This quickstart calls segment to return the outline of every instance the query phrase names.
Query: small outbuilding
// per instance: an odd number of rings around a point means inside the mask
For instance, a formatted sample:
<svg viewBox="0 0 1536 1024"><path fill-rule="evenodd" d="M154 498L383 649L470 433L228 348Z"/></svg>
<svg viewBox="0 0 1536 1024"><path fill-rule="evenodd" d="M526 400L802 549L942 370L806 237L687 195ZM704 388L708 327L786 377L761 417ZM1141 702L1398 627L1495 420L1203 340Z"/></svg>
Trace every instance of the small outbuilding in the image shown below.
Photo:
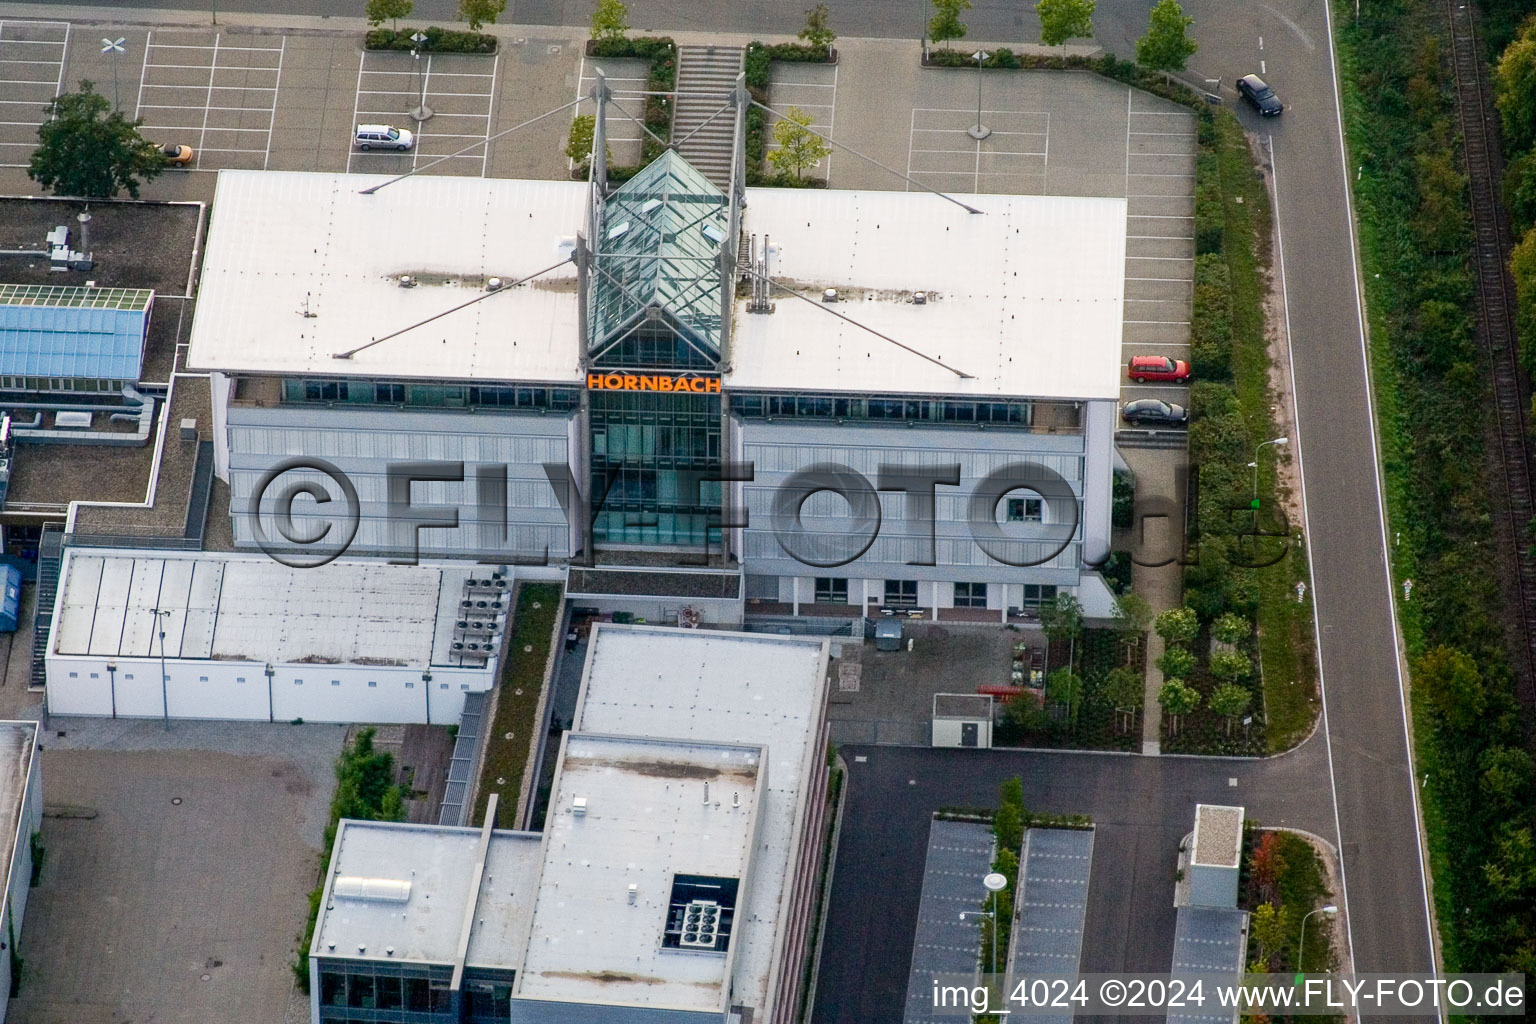
<svg viewBox="0 0 1536 1024"><path fill-rule="evenodd" d="M934 694L933 702L931 747L961 747L990 748L992 743L993 705L994 699L990 694Z"/></svg>
<svg viewBox="0 0 1536 1024"><path fill-rule="evenodd" d="M1237 904L1243 833L1243 807L1197 804L1194 829L1188 855L1189 903L1194 906L1234 908Z"/></svg>

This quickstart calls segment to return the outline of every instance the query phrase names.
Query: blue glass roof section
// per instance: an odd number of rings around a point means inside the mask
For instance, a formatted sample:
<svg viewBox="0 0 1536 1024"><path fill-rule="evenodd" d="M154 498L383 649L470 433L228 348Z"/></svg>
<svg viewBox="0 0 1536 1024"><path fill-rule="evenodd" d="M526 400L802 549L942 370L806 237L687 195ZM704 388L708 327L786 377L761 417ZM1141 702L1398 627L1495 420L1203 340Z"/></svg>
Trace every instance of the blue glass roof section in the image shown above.
<svg viewBox="0 0 1536 1024"><path fill-rule="evenodd" d="M610 195L601 208L594 249L594 275L589 302L589 334L594 350L600 350L627 335L643 318L659 316L686 338L715 356L721 347L722 295L718 256L729 230L729 201L725 194L673 151L668 150Z"/></svg>
<svg viewBox="0 0 1536 1024"><path fill-rule="evenodd" d="M154 293L146 289L101 289L77 287L0 285L0 375L108 379L132 382L139 379L147 321Z"/></svg>

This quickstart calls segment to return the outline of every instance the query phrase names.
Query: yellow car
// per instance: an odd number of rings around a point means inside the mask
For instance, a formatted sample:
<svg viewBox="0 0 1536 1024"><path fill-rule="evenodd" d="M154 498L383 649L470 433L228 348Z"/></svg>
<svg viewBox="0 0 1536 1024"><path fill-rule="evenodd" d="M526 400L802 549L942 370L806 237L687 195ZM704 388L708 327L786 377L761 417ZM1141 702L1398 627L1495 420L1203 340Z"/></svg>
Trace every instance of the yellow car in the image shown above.
<svg viewBox="0 0 1536 1024"><path fill-rule="evenodd" d="M185 168L189 166L193 160L195 153L192 147L180 144L166 144L158 147L161 154L165 161L169 166Z"/></svg>

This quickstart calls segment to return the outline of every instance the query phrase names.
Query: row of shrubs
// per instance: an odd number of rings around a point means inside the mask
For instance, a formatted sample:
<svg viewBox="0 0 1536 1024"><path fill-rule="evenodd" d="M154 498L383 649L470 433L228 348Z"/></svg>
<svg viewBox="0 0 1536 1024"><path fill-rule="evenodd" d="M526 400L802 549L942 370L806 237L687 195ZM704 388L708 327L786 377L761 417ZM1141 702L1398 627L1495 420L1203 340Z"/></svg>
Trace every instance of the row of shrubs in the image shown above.
<svg viewBox="0 0 1536 1024"><path fill-rule="evenodd" d="M1371 0L1355 24L1353 5L1339 5L1339 46L1350 148L1361 175L1355 189L1386 479L1394 534L1393 569L1399 579L1413 579L1412 597L1398 606L1412 669L1416 746L1442 945L1447 971L1536 971L1536 850L1530 825L1536 781L1509 667L1484 448L1490 394L1473 328L1475 278L1468 257L1473 245L1459 145L1443 5L1433 0Z"/></svg>
<svg viewBox="0 0 1536 1024"><path fill-rule="evenodd" d="M642 118L647 129L663 140L671 140L673 108L670 97L654 94L674 91L676 82L677 49L674 39L665 36L591 40L587 45L588 56L613 59L627 58L648 61L647 90L653 94L647 97ZM632 177L663 152L665 146L646 134L642 140L641 162L631 166L609 166L608 171L609 182L619 183Z"/></svg>
<svg viewBox="0 0 1536 1024"><path fill-rule="evenodd" d="M768 105L772 61L823 63L836 58L832 47L790 43L770 44L754 41L747 45L743 68L745 83L755 103ZM767 116L761 107L754 105L748 109L746 117L745 150L748 186L768 185L782 187L825 187L825 182L816 179L800 178L788 173L770 174L764 171L767 143Z"/></svg>
<svg viewBox="0 0 1536 1024"><path fill-rule="evenodd" d="M365 36L365 49L372 50L408 51L417 49L417 44L410 38L419 31L428 38L421 46L423 52L491 54L497 51L497 36L485 33L446 29L434 26L421 30L413 28L395 29L380 27L370 29Z"/></svg>

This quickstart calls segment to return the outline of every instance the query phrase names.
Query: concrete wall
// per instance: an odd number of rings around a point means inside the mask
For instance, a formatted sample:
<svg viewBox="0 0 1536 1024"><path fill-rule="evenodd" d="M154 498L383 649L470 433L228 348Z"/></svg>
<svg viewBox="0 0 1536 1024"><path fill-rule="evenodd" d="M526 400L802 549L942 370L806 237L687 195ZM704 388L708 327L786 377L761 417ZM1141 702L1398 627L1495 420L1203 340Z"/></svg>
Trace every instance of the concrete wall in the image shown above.
<svg viewBox="0 0 1536 1024"><path fill-rule="evenodd" d="M416 723L457 723L466 693L488 690L495 680L494 669L432 667L430 683L423 680L421 667L308 664L272 666L270 685L263 662L170 659L165 664L167 678L162 695L159 658L114 658L109 671L108 659L51 655L46 662L48 708L51 714L101 717L164 718L169 701L169 717L194 719L327 722Z"/></svg>
<svg viewBox="0 0 1536 1024"><path fill-rule="evenodd" d="M821 461L852 467L875 485L881 463L913 466L960 463L960 485L935 487L934 565L911 565L926 555L926 527L906 521L903 493L880 492L882 522L879 534L866 552L847 566L826 570L825 574L890 579L1077 585L1080 568L1079 551L1088 530L1091 549L1108 550L1113 441L1112 416L1107 431L1096 413L1090 404L1087 435L1036 433L1019 431L782 422L736 421L735 429L741 438L739 457L754 463L754 481L739 486L751 522L742 534L742 558L748 573L789 577L819 574L785 552L772 532L773 495L791 474ZM968 525L968 504L978 481L1003 466L1022 459L1044 465L1066 480L1079 500L1079 523L1074 541L1054 557L1037 566L1015 567L994 561L975 543ZM850 525L846 502L831 493L820 493L806 501L801 518L808 530L844 534ZM1010 538L1026 539L1041 528L1013 523L1003 529ZM1043 555L1060 542L1030 544L1031 554ZM1033 496L1021 489L1012 496Z"/></svg>
<svg viewBox="0 0 1536 1024"><path fill-rule="evenodd" d="M964 728L966 724L977 724L978 737L976 746L978 748L990 748L992 723L985 719L978 719L968 723L957 719L933 719L932 730L931 746L936 747L961 747Z"/></svg>
<svg viewBox="0 0 1536 1024"><path fill-rule="evenodd" d="M458 510L458 528L419 530L420 556L535 557L547 549L550 560L563 561L569 554L569 528L542 467L545 462L569 464L571 414L523 414L485 410L415 409L299 405L268 407L233 405L224 410L232 521L237 548L255 547L255 538L246 512L253 492L265 471L291 457L316 457L330 462L347 475L358 493L361 517L351 554L403 553L412 551L414 528L387 520L386 468L391 462L436 461L465 464L464 482L415 483L410 490L414 506L440 505ZM481 535L474 470L476 463L507 468L507 539L504 544ZM283 483L308 479L324 485L322 474L295 470L282 475ZM295 502L295 520L299 531L318 531L303 520L311 502Z"/></svg>

